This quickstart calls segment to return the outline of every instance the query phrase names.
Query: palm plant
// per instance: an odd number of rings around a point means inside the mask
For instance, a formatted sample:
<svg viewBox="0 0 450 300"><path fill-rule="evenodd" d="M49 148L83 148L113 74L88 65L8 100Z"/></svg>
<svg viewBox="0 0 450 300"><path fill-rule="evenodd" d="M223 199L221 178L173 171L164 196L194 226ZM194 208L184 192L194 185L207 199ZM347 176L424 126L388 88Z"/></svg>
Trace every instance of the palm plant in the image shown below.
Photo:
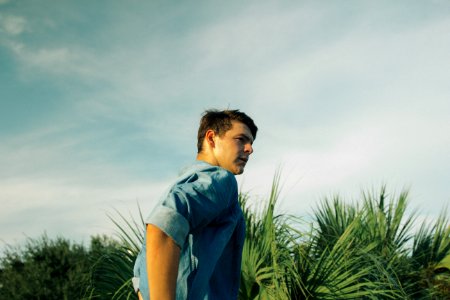
<svg viewBox="0 0 450 300"><path fill-rule="evenodd" d="M450 294L450 228L446 215L446 211L443 212L432 226L427 226L424 222L417 233L414 237L411 259L411 269L406 278L411 295L417 298L439 298Z"/></svg>
<svg viewBox="0 0 450 300"><path fill-rule="evenodd" d="M317 226L315 233L315 251L319 256L327 249L333 246L357 217L357 209L351 205L347 205L336 195L330 200L326 198L319 206L318 209L314 210L314 215Z"/></svg>
<svg viewBox="0 0 450 300"><path fill-rule="evenodd" d="M379 281L367 279L379 270L379 262L374 259L368 264L369 259L367 253L371 250L371 246L367 246L363 248L359 249L355 246L354 233L357 229L357 222L348 227L331 248L324 251L317 258L316 256L314 243L308 243L304 245L299 245L297 261L298 267L298 272L301 277L301 285L293 294L291 299L367 299L394 298L396 294L392 290L383 288L385 287Z"/></svg>
<svg viewBox="0 0 450 300"><path fill-rule="evenodd" d="M376 248L376 244L363 241L360 237L364 228L364 221L363 214L356 208L342 202L336 195L332 202L325 200L315 212L316 224L311 230L309 237L297 246L296 262L301 281L291 298L296 299L369 299L395 298L399 296L398 292L385 286L382 279L386 273L379 258L370 253Z"/></svg>
<svg viewBox="0 0 450 300"><path fill-rule="evenodd" d="M378 258L382 265L384 271L381 278L384 282L385 286L400 293L405 299L408 295L405 289L403 278L409 267L408 264L409 261L407 244L412 238L410 231L415 218L414 212L407 217L406 212L408 201L408 191L402 191L398 197L388 197L385 186L382 186L379 193L363 193L362 220L363 227L359 237L364 244L373 243L374 247L371 254Z"/></svg>
<svg viewBox="0 0 450 300"><path fill-rule="evenodd" d="M279 176L276 174L273 181L270 195L266 205L259 213L251 212L247 204L248 194L240 194L240 200L246 222L247 233L242 256L242 261L241 284L239 294L239 299L289 299L290 289L298 280L295 271L293 261L292 250L295 245L295 240L288 224L288 218L282 215L276 216L274 211L279 195Z"/></svg>
<svg viewBox="0 0 450 300"><path fill-rule="evenodd" d="M447 219L441 216L432 228L423 226L415 237L412 255L408 244L413 237L410 231L416 215L406 216L407 200L408 193L404 190L397 198L388 196L384 185L378 193L364 193L361 207L345 204L336 196L332 202L327 200L315 211L316 229L312 231L313 243L299 245L299 266L304 284L301 288L303 297L327 299L329 295L319 294L319 286L333 281L333 271L344 268L348 273L341 270L336 274L346 274L347 279L354 278L354 283L348 286L360 286L353 296L342 294L346 290L344 286L332 284L341 294L332 296L331 299L355 298L367 298L438 299L450 290L449 269L450 230ZM323 263L328 259L332 259L337 265ZM347 258L341 260L342 250L348 254ZM321 267L320 272L314 268L316 263ZM314 263L308 265L308 259ZM317 281L319 285L310 284ZM324 271L329 267L330 271Z"/></svg>
<svg viewBox="0 0 450 300"><path fill-rule="evenodd" d="M299 219L284 215L275 215L274 211L279 195L279 178L278 173L273 180L271 193L267 203L259 214L250 211L247 205L248 195L241 195L241 201L247 225L247 237L244 245L240 295L240 299L346 299L365 298L369 299L392 298L399 296L397 291L387 288L382 279L385 274L382 263L371 254L376 245L372 243L364 245L359 238L362 218L355 208L342 204L336 197L332 205L325 201L321 209L316 214L319 226L306 233L298 230Z"/></svg>
<svg viewBox="0 0 450 300"><path fill-rule="evenodd" d="M120 212L116 211L119 221L116 221L116 217L108 216L118 230L117 235L119 242L119 246L112 251L104 254L96 263L92 268L91 279L86 298L91 299L135 299L136 295L133 289L131 279L133 276L133 270L134 262L139 252L143 242L145 225L140 208L139 209L140 223L131 218L132 221L122 215Z"/></svg>
<svg viewBox="0 0 450 300"><path fill-rule="evenodd" d="M366 192L363 196L364 206L363 204L365 230L364 231L365 235L360 238L372 241L378 241L375 251L385 259L387 263L391 263L397 258L407 252L406 244L412 237L410 233L411 227L415 219L414 213L410 216L406 216L405 213L408 203L407 199L408 193L405 191L401 192L398 198L387 199L386 187L383 186L378 195L374 193L370 194Z"/></svg>

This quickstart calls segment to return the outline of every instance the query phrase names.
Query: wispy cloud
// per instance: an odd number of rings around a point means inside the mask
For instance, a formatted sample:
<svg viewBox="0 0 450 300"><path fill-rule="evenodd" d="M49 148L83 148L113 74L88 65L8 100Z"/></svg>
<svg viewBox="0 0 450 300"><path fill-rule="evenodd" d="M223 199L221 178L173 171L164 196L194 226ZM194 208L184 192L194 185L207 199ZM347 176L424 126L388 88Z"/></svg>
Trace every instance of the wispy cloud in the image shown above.
<svg viewBox="0 0 450 300"><path fill-rule="evenodd" d="M9 35L14 36L20 35L21 33L25 31L26 27L26 22L25 18L18 16L0 14L0 32L3 32ZM2 4L1 2L0 5Z"/></svg>
<svg viewBox="0 0 450 300"><path fill-rule="evenodd" d="M80 185L68 183L55 179L37 179L29 180L24 179L20 180L10 180L0 182L0 202L3 208L0 213L0 224L2 229L10 228L7 230L2 230L0 242L13 243L23 241L25 236L36 237L46 232L53 237L57 235L76 240L86 239L86 232L111 234L113 226L107 217L107 213L113 213L115 208L126 215L128 211L137 219L137 203L142 208L145 214L153 207L167 185L167 182L141 182L117 184L104 187ZM23 236L19 237L20 232Z"/></svg>
<svg viewBox="0 0 450 300"><path fill-rule="evenodd" d="M90 55L81 49L63 47L49 48L39 48L37 49L26 45L25 43L16 41L9 41L5 43L14 54L17 60L21 63L22 67L29 70L27 73L33 73L37 71L55 75L66 75L75 76L79 78L93 78L97 73L94 61Z"/></svg>

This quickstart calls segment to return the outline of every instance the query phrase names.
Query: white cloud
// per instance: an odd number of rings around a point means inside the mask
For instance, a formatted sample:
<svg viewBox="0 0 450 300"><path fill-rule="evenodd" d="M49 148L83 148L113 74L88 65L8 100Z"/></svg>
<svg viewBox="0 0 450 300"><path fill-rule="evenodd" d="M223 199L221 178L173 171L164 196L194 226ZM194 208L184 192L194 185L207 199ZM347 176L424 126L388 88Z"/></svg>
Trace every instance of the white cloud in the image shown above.
<svg viewBox="0 0 450 300"><path fill-rule="evenodd" d="M258 185L262 182L266 182L261 186L267 187L274 173L273 169L278 163L288 174L289 181L288 185L298 185L303 190L327 190L331 186L337 186L351 178L358 177L379 161L386 146L378 143L382 138L383 132L380 128L368 125L351 130L341 132L330 129L329 133L312 130L304 135L314 135L318 138L323 140L325 144L315 146L289 143L282 143L284 138L273 143L277 146L270 146L267 141L262 143L269 149L261 149L263 153L258 157L258 161L253 162L249 165L245 180L253 185Z"/></svg>
<svg viewBox="0 0 450 300"><path fill-rule="evenodd" d="M26 28L26 22L25 18L19 16L5 15L0 14L0 32L2 31L9 35L14 36L20 35Z"/></svg>
<svg viewBox="0 0 450 300"><path fill-rule="evenodd" d="M368 26L350 28L340 36L320 41L320 46L295 51L295 47L270 61L276 63L269 64L265 63L266 69L256 69L254 74L247 74L248 81L246 86L250 88L256 105L263 103L272 104L275 98L279 107L283 105L293 106L313 97L315 101L330 102L347 99L358 100L362 103L369 103L372 99L383 104L391 100L404 102L422 95L431 96L442 92L442 88L449 86L442 81L449 76L449 69L444 67L443 62L450 60L449 47L449 40L441 38L450 30L450 21L446 19L423 24L418 28L405 28L387 31ZM318 44L313 39L308 39L309 43Z"/></svg>
<svg viewBox="0 0 450 300"><path fill-rule="evenodd" d="M275 172L274 168L279 164L283 167L282 178L285 183L283 193L289 201L283 203L298 212L305 213L318 200L327 195L339 193L347 199L358 197L360 190L387 184L389 188L412 188L411 198L416 206L424 199L434 198L435 207L441 207L448 199L445 189L435 190L424 180L430 176L439 176L435 180L439 185L450 179L444 172L431 174L426 170L443 170L448 162L448 154L450 150L450 122L447 117L450 112L448 105L437 108L416 104L385 111L383 105L377 109L356 111L345 120L335 124L327 124L314 123L305 128L298 128L277 124L272 127L268 126L262 131L255 145L255 152L242 179L244 188L259 194L268 193L272 178Z"/></svg>
<svg viewBox="0 0 450 300"><path fill-rule="evenodd" d="M238 64L243 68L253 66L258 63L263 63L265 59L270 58L296 41L291 38L300 35L318 21L323 14L304 7L298 7L288 10L272 5L258 3L258 5L247 7L234 15L204 27L190 35L189 42L194 51L199 54L199 63L195 65L200 70L204 70L227 64Z"/></svg>
<svg viewBox="0 0 450 300"><path fill-rule="evenodd" d="M167 186L167 182L140 182L134 181L134 184L124 183L123 185L117 184L105 187L70 184L59 178L45 179L31 178L33 179L21 178L22 179L3 180L0 184L2 192L0 200L5 210L2 210L2 219L4 219L10 214L16 214L23 210L28 210L32 211L36 209L41 208L56 206L63 208L67 206L79 209L81 215L84 207L108 206L112 207L122 201L133 201L137 199L151 202L153 205ZM148 208L149 203L146 202L145 206Z"/></svg>
<svg viewBox="0 0 450 300"><path fill-rule="evenodd" d="M111 234L116 227L107 219L107 213L113 213L115 209L126 216L128 212L133 213L131 217L138 221L137 210L137 202L141 207L144 217L146 217L167 186L167 182L138 182L128 185L113 185L102 188L67 184L57 179L49 180L31 179L0 181L0 201L2 208L0 215L0 231L1 241L11 244L17 243L21 233L31 237L36 237L46 232L53 236L57 235L72 239L79 240L95 234L104 233Z"/></svg>
<svg viewBox="0 0 450 300"><path fill-rule="evenodd" d="M99 72L98 70L96 60L92 58L91 54L79 48L58 47L52 48L39 48L35 49L22 42L10 41L3 43L8 46L13 52L23 67L27 70L33 70L25 73L26 74L36 74L36 70L47 72L47 73L57 75L66 75L77 76L78 78L91 79L98 76Z"/></svg>
<svg viewBox="0 0 450 300"><path fill-rule="evenodd" d="M96 142L100 137L104 140L109 139L97 131L86 131L69 124L72 120L67 119L68 124L57 127L40 128L28 133L11 137L4 137L0 150L0 160L2 167L0 174L0 178L25 178L30 181L39 179L48 180L58 179L63 182L74 184L97 185L102 186L120 183L124 184L132 180L127 177L129 173L122 167L115 165L110 159L106 158L111 152L105 153L103 148L95 148Z"/></svg>
<svg viewBox="0 0 450 300"><path fill-rule="evenodd" d="M61 235L78 241L98 233L112 233L113 226L106 216L106 212L111 212L115 209L124 214L137 209L136 202L140 204L145 217L169 184L165 175L150 179L145 176L138 178L113 162L98 156L88 145L96 135L83 133L76 134L70 124L60 127L43 128L21 135L3 139L0 148L0 163L2 167L0 174L0 201L2 208L0 212L0 230L1 242L14 243L24 240L19 238L22 233L32 237L37 237L45 231L51 236Z"/></svg>

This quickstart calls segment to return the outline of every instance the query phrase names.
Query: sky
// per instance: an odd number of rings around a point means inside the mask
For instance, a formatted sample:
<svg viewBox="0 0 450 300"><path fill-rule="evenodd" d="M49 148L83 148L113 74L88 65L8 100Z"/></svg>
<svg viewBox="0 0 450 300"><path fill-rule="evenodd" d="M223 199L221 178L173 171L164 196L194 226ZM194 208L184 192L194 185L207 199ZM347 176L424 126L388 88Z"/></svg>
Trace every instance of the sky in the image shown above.
<svg viewBox="0 0 450 300"><path fill-rule="evenodd" d="M117 219L117 211L131 219L137 217L139 206L146 216L181 168L191 163L196 156L196 133L200 116L205 109L239 109L250 115L259 127L253 154L244 174L237 177L241 191L250 193L254 208L260 207L269 194L272 181L278 169L281 174L281 193L278 211L308 218L324 199L339 195L347 202L359 203L363 191L378 191L384 184L393 200L404 189L408 189L411 212L415 210L419 220L434 220L450 201L450 2L445 0L423 1L172 1L0 0L0 247L17 244L46 233L50 237L62 236L74 241L87 243L92 235L113 233L115 228L108 216Z"/></svg>

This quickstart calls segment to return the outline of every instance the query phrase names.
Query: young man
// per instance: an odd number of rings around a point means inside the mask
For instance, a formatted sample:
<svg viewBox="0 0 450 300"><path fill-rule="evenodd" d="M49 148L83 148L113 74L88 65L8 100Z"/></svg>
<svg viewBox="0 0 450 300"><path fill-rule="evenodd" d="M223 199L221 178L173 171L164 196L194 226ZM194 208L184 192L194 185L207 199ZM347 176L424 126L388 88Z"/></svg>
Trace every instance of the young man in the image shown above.
<svg viewBox="0 0 450 300"><path fill-rule="evenodd" d="M243 173L246 164L253 151L252 145L257 133L257 128L252 119L244 113L237 110L228 110L222 111L210 110L205 112L200 122L197 145L198 151L196 162L184 170L146 220L146 231L144 243L135 263L133 283L141 300L189 299L197 300L206 299L237 299L239 287L242 249L245 236L245 225L241 209L238 202L237 182L234 176Z"/></svg>

